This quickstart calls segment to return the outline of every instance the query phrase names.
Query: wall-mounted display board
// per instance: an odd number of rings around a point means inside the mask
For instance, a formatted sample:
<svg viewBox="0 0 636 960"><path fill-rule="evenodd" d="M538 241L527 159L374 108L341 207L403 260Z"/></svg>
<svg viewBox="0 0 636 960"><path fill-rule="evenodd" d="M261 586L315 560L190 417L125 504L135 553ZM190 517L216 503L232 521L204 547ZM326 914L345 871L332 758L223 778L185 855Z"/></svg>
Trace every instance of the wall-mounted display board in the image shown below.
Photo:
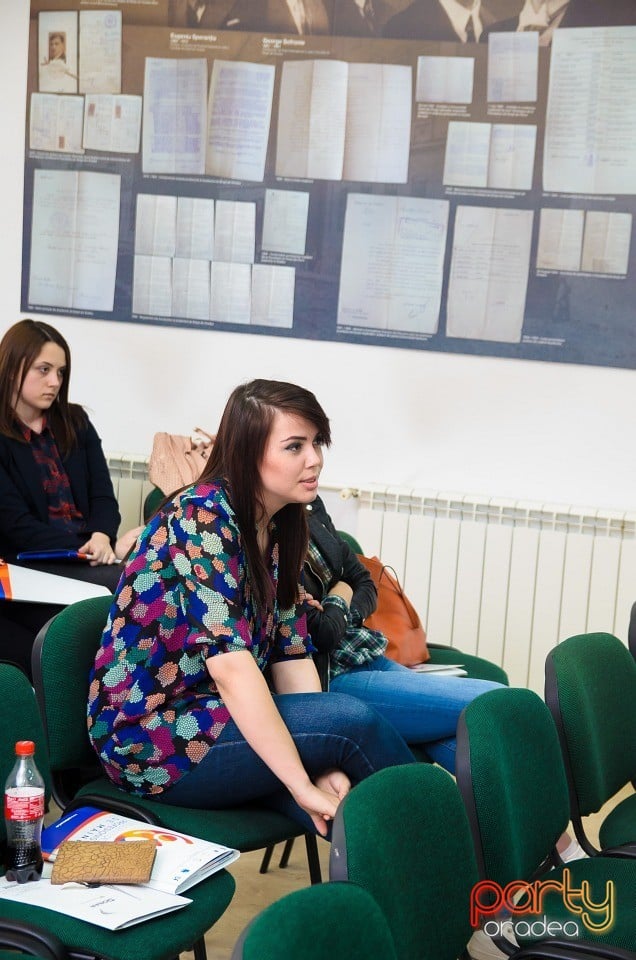
<svg viewBox="0 0 636 960"><path fill-rule="evenodd" d="M636 367L636 2L630 0L184 0L31 0L26 144L22 310L122 321L204 327L241 332L539 360Z"/></svg>

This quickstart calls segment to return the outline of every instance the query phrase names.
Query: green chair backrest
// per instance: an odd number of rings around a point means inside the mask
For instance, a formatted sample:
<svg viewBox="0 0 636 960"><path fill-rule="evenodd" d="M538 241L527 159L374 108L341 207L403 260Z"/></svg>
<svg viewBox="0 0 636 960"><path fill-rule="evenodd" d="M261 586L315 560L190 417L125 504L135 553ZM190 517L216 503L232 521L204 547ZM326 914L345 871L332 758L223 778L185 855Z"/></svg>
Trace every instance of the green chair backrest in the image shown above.
<svg viewBox="0 0 636 960"><path fill-rule="evenodd" d="M154 487L149 492L144 500L143 509L143 518L144 522L146 524L166 498L166 496L160 488Z"/></svg>
<svg viewBox="0 0 636 960"><path fill-rule="evenodd" d="M113 599L111 595L81 600L65 608L42 629L35 642L33 656L33 676L43 714L46 718L50 763L53 773L79 767L99 767L98 761L89 741L86 722L89 676Z"/></svg>
<svg viewBox="0 0 636 960"><path fill-rule="evenodd" d="M47 804L51 793L51 782L48 755L44 730L33 689L26 675L15 665L2 662L0 666L0 789L4 789L4 783L15 762L15 743L19 740L32 740L35 744L35 761L45 782L45 795ZM6 839L4 818L0 816L0 842L4 843Z"/></svg>
<svg viewBox="0 0 636 960"><path fill-rule="evenodd" d="M546 660L546 701L562 733L562 743L567 751L568 764L580 812L584 816L597 811L624 786L636 778L636 662L629 651L617 637L607 633L588 633L566 639L550 652Z"/></svg>
<svg viewBox="0 0 636 960"><path fill-rule="evenodd" d="M292 892L268 907L253 920L242 934L232 953L232 960L343 960L350 960L355 957L382 960L395 960L396 955L388 925L379 906L368 892L352 883L326 883Z"/></svg>
<svg viewBox="0 0 636 960"><path fill-rule="evenodd" d="M345 531L339 530L337 532L341 539L345 541L353 552L357 554L363 555L363 551L361 546L354 536Z"/></svg>
<svg viewBox="0 0 636 960"><path fill-rule="evenodd" d="M531 877L549 854L569 822L569 800L567 783L556 729L547 706L535 692L524 689L503 687L483 694L471 702L460 715L457 732L456 777L470 819L481 878L493 880L504 886L510 881Z"/></svg>
<svg viewBox="0 0 636 960"><path fill-rule="evenodd" d="M399 960L455 960L463 951L471 935L469 911L471 889L477 881L477 871L468 821L462 801L453 778L440 767L417 763L384 769L357 784L340 805L334 820L330 861L331 880L349 880L367 889L380 906L389 923Z"/></svg>

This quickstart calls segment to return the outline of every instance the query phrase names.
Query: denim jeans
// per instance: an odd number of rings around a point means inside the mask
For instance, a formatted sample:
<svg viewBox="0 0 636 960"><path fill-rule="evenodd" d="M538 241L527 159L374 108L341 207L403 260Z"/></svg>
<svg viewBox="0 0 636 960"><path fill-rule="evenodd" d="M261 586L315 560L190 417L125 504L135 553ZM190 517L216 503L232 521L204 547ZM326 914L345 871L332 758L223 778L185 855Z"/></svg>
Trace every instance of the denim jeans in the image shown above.
<svg viewBox="0 0 636 960"><path fill-rule="evenodd" d="M500 686L497 682L431 673L418 673L382 656L369 663L337 676L330 682L330 691L353 695L376 709L396 728L409 744L422 744L432 759L453 773L455 768L455 734L459 716L465 706L482 693Z"/></svg>
<svg viewBox="0 0 636 960"><path fill-rule="evenodd" d="M312 779L328 770L336 768L345 772L354 784L385 767L413 762L413 755L398 732L374 710L354 697L330 692L324 693L274 695L274 701L294 741L306 771ZM312 823L274 774L245 741L234 722L230 720L213 746L199 763L175 784L153 799L182 806L211 809L229 807L255 800L284 813L301 823L304 829L316 832Z"/></svg>

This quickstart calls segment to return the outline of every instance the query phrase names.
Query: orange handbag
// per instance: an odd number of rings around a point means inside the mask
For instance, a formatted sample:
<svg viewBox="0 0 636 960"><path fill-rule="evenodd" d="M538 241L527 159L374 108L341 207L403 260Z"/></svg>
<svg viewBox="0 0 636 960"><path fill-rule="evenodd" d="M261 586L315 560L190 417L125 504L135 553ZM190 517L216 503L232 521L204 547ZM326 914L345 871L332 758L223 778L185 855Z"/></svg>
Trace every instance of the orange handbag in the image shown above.
<svg viewBox="0 0 636 960"><path fill-rule="evenodd" d="M394 570L376 557L357 556L360 561L370 573L378 592L378 603L375 612L365 619L364 624L368 628L382 632L387 638L388 642L386 656L403 665L410 667L430 660L430 655L426 643L426 634L418 614L406 596Z"/></svg>

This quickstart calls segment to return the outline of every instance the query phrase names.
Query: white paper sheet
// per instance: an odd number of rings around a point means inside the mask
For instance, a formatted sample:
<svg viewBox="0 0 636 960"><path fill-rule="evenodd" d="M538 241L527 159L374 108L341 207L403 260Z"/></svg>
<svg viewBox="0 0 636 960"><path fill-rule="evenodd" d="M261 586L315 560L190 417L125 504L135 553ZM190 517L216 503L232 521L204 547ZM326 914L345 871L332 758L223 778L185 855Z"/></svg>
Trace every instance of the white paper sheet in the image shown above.
<svg viewBox="0 0 636 960"><path fill-rule="evenodd" d="M448 127L443 178L444 185L502 189L530 190L532 186L536 143L536 126L529 124L497 124L450 121Z"/></svg>
<svg viewBox="0 0 636 960"><path fill-rule="evenodd" d="M528 210L464 206L457 207L447 303L447 336L483 340L518 343L521 338L525 307L532 231L533 211Z"/></svg>
<svg viewBox="0 0 636 960"><path fill-rule="evenodd" d="M205 169L206 96L207 90L207 60L199 58L184 59L146 58L144 88L142 151L142 168L144 173L189 174L203 174Z"/></svg>
<svg viewBox="0 0 636 960"><path fill-rule="evenodd" d="M632 214L621 212L590 211L586 213L581 270L606 274L626 275L628 271L630 246L632 231Z"/></svg>
<svg viewBox="0 0 636 960"><path fill-rule="evenodd" d="M449 208L449 201L350 193L347 199L338 308L338 325L429 334L436 332L438 324Z"/></svg>
<svg viewBox="0 0 636 960"><path fill-rule="evenodd" d="M212 261L214 248L214 200L206 198L180 196L178 199L176 225L176 245L175 252L177 257L181 258Z"/></svg>
<svg viewBox="0 0 636 960"><path fill-rule="evenodd" d="M209 260L185 259L177 257L172 260L172 316L196 320L209 320L210 312L210 264Z"/></svg>
<svg viewBox="0 0 636 960"><path fill-rule="evenodd" d="M490 102L532 102L537 100L539 35L537 31L519 32L495 32L488 35L488 62L487 95Z"/></svg>
<svg viewBox="0 0 636 960"><path fill-rule="evenodd" d="M539 234L536 267L540 269L566 271L578 271L580 268L585 211L581 210L542 208L540 214Z"/></svg>
<svg viewBox="0 0 636 960"><path fill-rule="evenodd" d="M252 288L251 323L275 327L292 329L293 324L293 315L295 284L295 268L286 266L276 266L261 264L255 264L252 268Z"/></svg>
<svg viewBox="0 0 636 960"><path fill-rule="evenodd" d="M140 145L142 106L142 97L130 95L87 94L85 98L83 146L87 149L116 153L138 153Z"/></svg>
<svg viewBox="0 0 636 960"><path fill-rule="evenodd" d="M29 302L38 305L67 307L90 310L109 311L113 309L119 230L119 216L121 179L118 175L80 171L37 169L34 173Z"/></svg>
<svg viewBox="0 0 636 960"><path fill-rule="evenodd" d="M216 204L216 217L214 237L214 260L238 263L253 263L255 251L255 232L256 204L251 202L218 200Z"/></svg>
<svg viewBox="0 0 636 960"><path fill-rule="evenodd" d="M249 324L251 315L251 266L247 264L215 261L211 265L211 294L210 317L214 322L244 324Z"/></svg>
<svg viewBox="0 0 636 960"><path fill-rule="evenodd" d="M31 150L56 151L67 153L83 153L82 140L84 101L81 96L33 93L31 97L29 132L29 145Z"/></svg>
<svg viewBox="0 0 636 960"><path fill-rule="evenodd" d="M215 60L212 72L208 105L208 117L206 171L207 175L253 181L263 181L270 125L275 69L272 65L237 61Z"/></svg>
<svg viewBox="0 0 636 960"><path fill-rule="evenodd" d="M168 257L158 257L142 255L135 255L134 260L133 294L132 309L133 313L143 315L170 317L172 313L172 259Z"/></svg>
<svg viewBox="0 0 636 960"><path fill-rule="evenodd" d="M273 251L301 255L305 253L309 202L309 194L301 191L267 189L265 199L262 239L262 250Z"/></svg>
<svg viewBox="0 0 636 960"><path fill-rule="evenodd" d="M78 93L78 26L77 13L73 11L45 11L38 14L38 84L40 92Z"/></svg>
<svg viewBox="0 0 636 960"><path fill-rule="evenodd" d="M135 241L135 253L139 255L170 257L175 256L176 246L177 196L146 194L139 194L137 197L136 212Z"/></svg>
<svg viewBox="0 0 636 960"><path fill-rule="evenodd" d="M473 97L474 67L474 58L459 56L450 57L438 56L419 56L417 63L416 98L417 102L470 104Z"/></svg>
<svg viewBox="0 0 636 960"><path fill-rule="evenodd" d="M619 195L636 193L636 26L576 29L561 28L555 31L551 49L549 86L543 164L543 186L546 191Z"/></svg>
<svg viewBox="0 0 636 960"><path fill-rule="evenodd" d="M491 124L451 121L448 126L443 177L443 184L453 186L488 187L488 167L490 150Z"/></svg>
<svg viewBox="0 0 636 960"><path fill-rule="evenodd" d="M371 63L350 63L348 73L347 106L343 179L353 181L397 183L407 183L411 127L412 71L411 66Z"/></svg>
<svg viewBox="0 0 636 960"><path fill-rule="evenodd" d="M84 10L79 13L79 46L80 62L79 89L81 93L121 94L121 68L122 16L121 11Z"/></svg>

